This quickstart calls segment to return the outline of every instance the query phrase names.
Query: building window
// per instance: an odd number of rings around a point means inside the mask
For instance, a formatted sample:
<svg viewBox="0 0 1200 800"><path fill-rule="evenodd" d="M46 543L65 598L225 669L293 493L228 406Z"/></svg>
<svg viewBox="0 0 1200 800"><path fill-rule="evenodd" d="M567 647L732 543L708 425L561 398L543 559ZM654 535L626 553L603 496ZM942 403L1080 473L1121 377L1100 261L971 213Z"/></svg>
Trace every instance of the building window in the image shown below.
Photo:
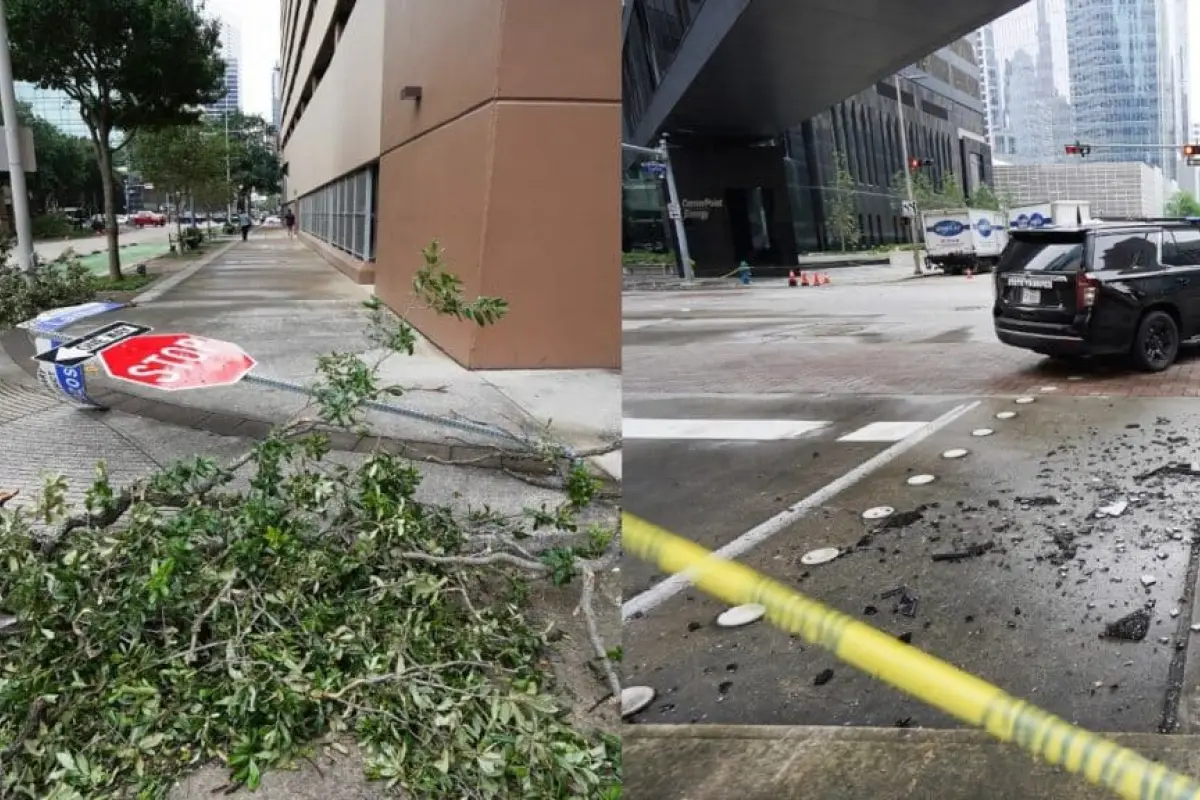
<svg viewBox="0 0 1200 800"><path fill-rule="evenodd" d="M299 199L299 225L301 230L363 261L374 260L377 169L373 166L344 176Z"/></svg>

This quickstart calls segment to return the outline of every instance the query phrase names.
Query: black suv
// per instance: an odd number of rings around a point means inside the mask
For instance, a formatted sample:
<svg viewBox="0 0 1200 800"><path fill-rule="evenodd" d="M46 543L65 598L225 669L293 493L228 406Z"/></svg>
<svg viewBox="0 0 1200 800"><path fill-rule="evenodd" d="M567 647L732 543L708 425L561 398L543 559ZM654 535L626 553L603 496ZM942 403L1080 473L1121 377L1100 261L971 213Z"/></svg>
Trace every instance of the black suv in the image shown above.
<svg viewBox="0 0 1200 800"><path fill-rule="evenodd" d="M1175 361L1181 342L1200 336L1200 220L1175 218L1101 223L1074 229L1013 231L994 274L995 298L993 312L996 333L1001 342L1054 357L1129 354L1140 369L1161 372Z"/></svg>

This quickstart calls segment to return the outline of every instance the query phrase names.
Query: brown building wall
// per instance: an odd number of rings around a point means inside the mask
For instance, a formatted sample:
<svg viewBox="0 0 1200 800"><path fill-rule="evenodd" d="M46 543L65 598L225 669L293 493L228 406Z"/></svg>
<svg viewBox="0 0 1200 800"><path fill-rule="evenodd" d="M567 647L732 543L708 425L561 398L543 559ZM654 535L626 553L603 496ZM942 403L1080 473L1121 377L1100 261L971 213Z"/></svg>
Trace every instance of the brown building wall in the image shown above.
<svg viewBox="0 0 1200 800"><path fill-rule="evenodd" d="M510 313L499 325L481 330L419 311L409 315L415 325L454 358L470 368L616 368L620 366L619 185L620 90L619 3L602 0L358 0L358 5L384 5L382 26L360 26L382 33L378 98L379 175L375 274L378 295L394 309L410 309L411 277L420 264L420 250L436 237L444 245L449 269L463 278L467 293L498 295L509 301ZM299 119L284 152L289 163L289 198L338 176L318 173L353 167L364 141L359 135L353 148L325 141L338 155L318 159L319 167L298 167L297 157L324 142L322 131L346 125L328 118L334 107L366 122L370 112L353 107L361 100L324 101L323 91L348 92L347 82L330 80L345 47L354 47L356 6L323 81ZM404 86L421 86L421 102L400 98ZM358 73L369 59L363 48L355 59Z"/></svg>

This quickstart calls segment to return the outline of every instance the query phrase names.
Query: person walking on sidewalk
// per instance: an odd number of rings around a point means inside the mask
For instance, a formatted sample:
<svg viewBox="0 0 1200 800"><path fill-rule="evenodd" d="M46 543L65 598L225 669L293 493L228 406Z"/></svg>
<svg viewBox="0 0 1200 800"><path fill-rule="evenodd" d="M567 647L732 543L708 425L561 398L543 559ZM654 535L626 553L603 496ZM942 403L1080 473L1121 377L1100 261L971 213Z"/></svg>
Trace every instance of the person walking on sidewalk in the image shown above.
<svg viewBox="0 0 1200 800"><path fill-rule="evenodd" d="M252 225L252 221L247 211L244 210L239 213L239 224L241 228L242 240L245 241L248 239L248 235Z"/></svg>
<svg viewBox="0 0 1200 800"><path fill-rule="evenodd" d="M293 210L289 207L285 210L284 217L284 223L287 229L288 239L293 238L296 219Z"/></svg>

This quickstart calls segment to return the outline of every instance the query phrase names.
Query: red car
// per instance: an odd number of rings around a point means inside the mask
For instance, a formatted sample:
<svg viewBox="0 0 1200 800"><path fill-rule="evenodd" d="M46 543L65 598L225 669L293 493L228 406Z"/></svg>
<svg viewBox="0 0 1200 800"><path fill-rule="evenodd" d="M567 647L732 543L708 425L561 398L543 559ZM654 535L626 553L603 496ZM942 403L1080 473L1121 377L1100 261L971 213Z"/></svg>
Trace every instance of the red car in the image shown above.
<svg viewBox="0 0 1200 800"><path fill-rule="evenodd" d="M132 214L129 218L130 223L140 228L147 226L164 226L166 222L166 216L146 209Z"/></svg>

